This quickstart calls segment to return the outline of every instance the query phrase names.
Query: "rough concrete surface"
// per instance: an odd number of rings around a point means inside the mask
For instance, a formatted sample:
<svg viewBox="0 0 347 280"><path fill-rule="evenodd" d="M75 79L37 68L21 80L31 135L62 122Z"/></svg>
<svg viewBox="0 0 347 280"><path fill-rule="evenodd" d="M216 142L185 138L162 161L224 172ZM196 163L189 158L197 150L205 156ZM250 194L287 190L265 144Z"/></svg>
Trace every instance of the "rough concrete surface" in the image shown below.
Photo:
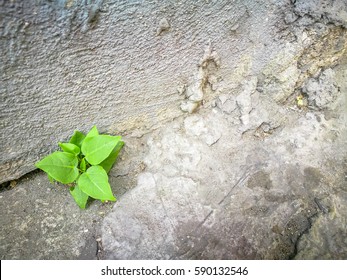
<svg viewBox="0 0 347 280"><path fill-rule="evenodd" d="M91 0L85 1L63 0L56 1L34 0L0 1L0 77L1 81L0 96L0 183L18 178L34 169L33 163L55 149L57 142L68 138L76 128L87 132L95 123L103 132L128 134L148 132L177 117L183 115L184 111L193 112L204 102L212 100L221 93L229 93L237 88L247 76L257 76L259 88L277 101L286 100L301 83L320 69L334 65L346 49L346 4L344 0L326 1L254 0L188 1L131 1Z"/></svg>
<svg viewBox="0 0 347 280"><path fill-rule="evenodd" d="M298 1L285 0L277 1L149 1L146 5L133 1L0 1L1 88L0 94L0 259L347 259L347 7L345 0ZM117 163L110 173L110 185L118 200L114 203L91 202L86 210L80 210L65 187L59 184L51 185L43 172L33 171L33 163L46 154L57 149L57 142L67 139L75 128L86 132L95 123L102 132L123 134L125 143Z"/></svg>
<svg viewBox="0 0 347 280"><path fill-rule="evenodd" d="M241 57L248 56L259 70L270 58L267 53L257 51L253 54L255 46L266 41L274 54L280 50L281 44L272 44L274 38L264 30L276 32L275 21L282 15L271 11L283 9L276 3L257 3L253 1L175 1L115 1L107 0L85 1L63 0L58 1L16 0L12 1L0 1L0 50L1 56L0 71L1 79L0 98L0 183L17 178L34 169L33 163L56 148L56 143L69 137L76 128L87 132L95 123L104 132L123 134L148 131L182 114L180 104L185 101L185 95L181 93L181 88L199 86L196 76L205 75L208 62L202 63L206 47L211 43L224 61L220 68L228 84L233 71ZM263 13L269 13L269 21L263 22ZM243 73L234 83L238 83L242 78ZM203 69L197 69L200 62Z"/></svg>
<svg viewBox="0 0 347 280"><path fill-rule="evenodd" d="M284 259L292 258L305 259L343 259L347 258L346 204L347 200L346 165L347 140L346 111L346 65L343 72L343 90L336 101L334 112L339 114L330 119L325 111L309 111L272 105L272 110L268 109L267 97L261 94L248 92L250 98L246 98L244 92L239 93L245 99L252 100L248 114L249 123L245 129L242 120L245 112L238 107L234 117L224 113L218 108L202 111L198 114L178 119L162 129L152 133L147 139L148 153L145 157L146 171L139 175L137 186L123 196L103 221L102 236L106 258L119 259ZM262 114L266 108L270 115Z"/></svg>

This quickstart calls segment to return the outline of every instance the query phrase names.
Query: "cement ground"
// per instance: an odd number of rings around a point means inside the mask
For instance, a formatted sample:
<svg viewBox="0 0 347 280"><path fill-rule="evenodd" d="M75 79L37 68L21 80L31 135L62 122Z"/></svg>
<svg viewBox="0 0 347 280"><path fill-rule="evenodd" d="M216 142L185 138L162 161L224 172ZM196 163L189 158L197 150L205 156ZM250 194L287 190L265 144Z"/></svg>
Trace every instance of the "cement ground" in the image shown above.
<svg viewBox="0 0 347 280"><path fill-rule="evenodd" d="M67 188L59 184L51 185L43 172L35 171L8 185L0 194L0 259L347 259L347 144L346 98L347 94L347 68L345 63L332 70L336 76L339 90L337 98L330 98L326 108L299 108L294 101L279 105L255 88L256 77L249 77L237 94L223 95L206 104L195 113L178 118L145 135L129 135L125 137L125 146L116 165L110 173L110 182L118 202L102 204L98 201L92 201L86 210L80 210L71 197Z"/></svg>

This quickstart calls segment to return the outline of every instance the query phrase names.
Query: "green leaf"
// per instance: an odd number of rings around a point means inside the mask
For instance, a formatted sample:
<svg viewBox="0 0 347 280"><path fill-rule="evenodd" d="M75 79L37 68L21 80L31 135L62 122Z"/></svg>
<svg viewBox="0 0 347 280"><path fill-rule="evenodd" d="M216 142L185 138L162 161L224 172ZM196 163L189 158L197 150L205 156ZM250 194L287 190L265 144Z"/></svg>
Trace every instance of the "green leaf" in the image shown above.
<svg viewBox="0 0 347 280"><path fill-rule="evenodd" d="M84 157L81 161L80 166L81 171L84 172L86 171L86 161Z"/></svg>
<svg viewBox="0 0 347 280"><path fill-rule="evenodd" d="M76 180L79 175L77 166L78 164L78 160L76 156L70 153L64 152L54 152L35 164L36 167L44 171L51 177L55 180L65 184L71 183Z"/></svg>
<svg viewBox="0 0 347 280"><path fill-rule="evenodd" d="M86 136L81 132L76 130L75 130L74 134L72 136L69 141L69 143L74 144L80 148L81 148L82 144L83 141Z"/></svg>
<svg viewBox="0 0 347 280"><path fill-rule="evenodd" d="M78 181L78 185L81 190L82 191L93 198L103 200L115 201L117 199L113 196L111 188L108 182L108 177L106 171L100 166L91 166L88 170L79 177Z"/></svg>
<svg viewBox="0 0 347 280"><path fill-rule="evenodd" d="M71 143L58 143L58 144L63 151L66 152L71 153L77 156L80 152L80 148L76 145Z"/></svg>
<svg viewBox="0 0 347 280"><path fill-rule="evenodd" d="M95 136L99 135L99 133L96 127L97 126L93 126L91 130L90 130L86 136L86 138L94 137Z"/></svg>
<svg viewBox="0 0 347 280"><path fill-rule="evenodd" d="M70 190L70 192L75 201L78 205L80 208L85 209L87 201L89 197L88 195L81 191L81 190L77 184L75 187L71 187Z"/></svg>
<svg viewBox="0 0 347 280"><path fill-rule="evenodd" d="M82 144L82 152L85 156L88 162L93 165L97 165L99 164L106 159L121 140L121 136L99 135L91 137L86 137Z"/></svg>
<svg viewBox="0 0 347 280"><path fill-rule="evenodd" d="M109 172L116 160L120 151L124 144L124 142L123 141L119 141L117 145L106 159L99 164L101 166L102 166L107 173Z"/></svg>

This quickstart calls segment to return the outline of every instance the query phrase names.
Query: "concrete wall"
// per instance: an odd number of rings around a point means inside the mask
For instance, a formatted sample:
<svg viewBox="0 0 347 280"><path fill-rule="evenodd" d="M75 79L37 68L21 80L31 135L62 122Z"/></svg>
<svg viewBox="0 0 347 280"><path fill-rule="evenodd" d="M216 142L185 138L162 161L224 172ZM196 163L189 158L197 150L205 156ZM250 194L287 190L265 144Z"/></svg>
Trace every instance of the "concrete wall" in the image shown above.
<svg viewBox="0 0 347 280"><path fill-rule="evenodd" d="M102 1L46 0L10 1L2 0L0 6L0 183L17 178L34 169L33 163L57 148L57 142L67 139L75 129L87 131L95 124L103 132L133 136L139 136L180 115L194 112L202 106L214 106L215 97L225 93L230 94L241 86L244 79L250 76L256 76L257 89L279 103L289 102L308 78L318 76L322 69L334 66L347 52L347 4L345 0L328 1L253 0L149 1Z"/></svg>

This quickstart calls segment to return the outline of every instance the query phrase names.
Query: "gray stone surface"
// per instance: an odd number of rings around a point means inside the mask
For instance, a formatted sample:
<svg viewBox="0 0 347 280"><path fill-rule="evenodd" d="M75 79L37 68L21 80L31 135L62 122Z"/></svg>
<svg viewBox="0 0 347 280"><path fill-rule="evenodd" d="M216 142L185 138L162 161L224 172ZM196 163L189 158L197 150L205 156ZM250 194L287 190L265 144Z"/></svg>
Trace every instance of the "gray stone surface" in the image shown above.
<svg viewBox="0 0 347 280"><path fill-rule="evenodd" d="M290 258L307 259L343 259L347 258L346 212L346 152L347 128L345 120L346 114L346 67L340 81L343 85L335 112L339 112L338 118L327 120L324 113L295 110L279 106L269 116L258 114L259 126L244 133L244 123L231 123L228 115L218 109L204 110L198 114L174 121L164 128L154 132L148 138L147 143L149 151L145 158L146 170L139 175L137 186L122 197L103 221L102 236L106 258L117 259L286 259ZM238 114L240 119L253 110L262 112L265 96L259 95L260 101L245 111L241 109ZM265 126L274 122L277 127Z"/></svg>
<svg viewBox="0 0 347 280"><path fill-rule="evenodd" d="M96 259L97 245L96 239L98 238L95 231L96 225L100 223L102 217L111 205L103 205L91 204L89 208L85 211L80 210L76 205L71 196L67 187L56 185L49 185L46 174L36 172L28 176L10 190L0 193L0 211L1 217L0 240L0 259Z"/></svg>
<svg viewBox="0 0 347 280"><path fill-rule="evenodd" d="M345 52L346 30L339 26L345 26L346 5L344 1L324 1L324 9L317 9L317 1L241 1L151 1L147 2L98 0L84 1L63 0L59 1L17 1L0 1L1 16L0 21L0 77L1 81L0 96L0 183L15 179L34 169L33 163L57 148L56 143L67 139L76 128L86 132L95 124L104 132L127 135L141 135L187 112L193 112L203 105L215 100L216 95L234 93L246 77L258 76L258 88L280 103L287 100L306 78L322 67L332 67Z"/></svg>
<svg viewBox="0 0 347 280"><path fill-rule="evenodd" d="M347 2L343 0L332 1L328 0L294 0L294 11L301 16L309 15L319 21L323 21L326 23L333 23L337 25L341 25L347 28L347 12L346 14L347 6Z"/></svg>
<svg viewBox="0 0 347 280"><path fill-rule="evenodd" d="M339 92L338 86L335 81L335 74L332 69L328 68L321 73L317 79L311 78L307 80L302 89L304 93L308 94L308 104L319 109L326 109L330 106L334 106L334 102Z"/></svg>
<svg viewBox="0 0 347 280"><path fill-rule="evenodd" d="M62 1L0 1L1 14L0 21L0 76L3 85L0 89L0 179L1 186L0 199L0 255L2 259L307 259L347 259L346 217L347 119L347 34L345 16L347 9L344 0L312 1L153 1L145 5L131 1ZM56 143L69 137L74 129L88 131L94 123L104 132L123 134L126 144L115 167L110 171L110 183L118 201L114 204L103 204L94 200L86 211L80 211L64 186L49 184L44 174L35 172L14 180L33 169L33 163L49 152L57 149Z"/></svg>
<svg viewBox="0 0 347 280"><path fill-rule="evenodd" d="M0 183L17 178L34 169L33 163L56 148L56 142L67 139L76 128L87 132L95 123L103 132L129 134L135 130L148 131L164 122L181 115L180 104L186 99L178 93L178 89L192 82L197 73L196 66L202 60L206 47L211 43L224 61L221 71L228 75L237 64L238 57L253 47L248 38L256 39L265 27L275 29L270 23L263 23L263 14L269 7L264 3L256 4L252 1L219 1L215 3L203 1L150 1L145 4L135 1L72 1L1 1L0 44L1 59L0 68L1 77L0 102ZM229 30L237 21L242 26L236 36ZM226 46L237 43L240 51L236 52ZM273 41L268 34L262 40ZM263 56L266 61L266 54L257 53L256 57ZM244 34L250 27L253 34ZM272 22L279 16L274 14ZM250 9L254 15L249 16Z"/></svg>

